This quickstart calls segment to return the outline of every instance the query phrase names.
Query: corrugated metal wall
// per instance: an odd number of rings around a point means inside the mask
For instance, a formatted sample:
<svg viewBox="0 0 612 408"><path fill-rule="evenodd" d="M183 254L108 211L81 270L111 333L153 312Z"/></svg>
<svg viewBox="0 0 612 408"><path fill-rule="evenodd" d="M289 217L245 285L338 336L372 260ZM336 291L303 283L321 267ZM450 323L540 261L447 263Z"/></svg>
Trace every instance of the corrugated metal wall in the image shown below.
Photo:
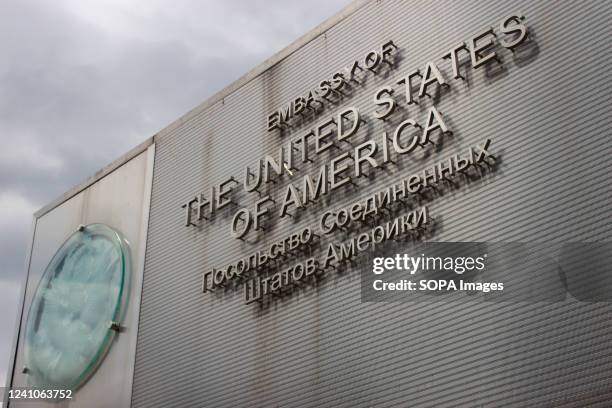
<svg viewBox="0 0 612 408"><path fill-rule="evenodd" d="M601 303L586 304L569 299L562 303L429 302L393 304L361 303L359 271L348 271L340 275L330 272L320 287L277 300L269 310L243 304L242 291L210 294L200 293L201 271L248 255L300 227L315 223L327 204L334 208L350 203L488 137L492 139L491 151L503 158L500 169L491 176L432 201L430 208L437 225L433 241L608 241L612 239L610 169L612 153L610 107L610 48L612 3L605 1L571 2L398 1L385 0L369 2L242 87L158 136L133 394L133 407L206 406L212 407L429 406L610 406L612 395L612 306ZM440 152L420 161L403 158L401 169L361 181L358 193L349 186L296 219L282 220L254 246L229 237L230 212L217 218L202 230L184 227L180 203L231 175L242 176L244 167L279 148L280 136L265 131L265 115L391 38L402 50L402 61L387 79L370 76L365 87L340 106L357 106L371 118L373 91L432 59L438 63L450 47L517 11L524 14L535 44L529 59L515 62L510 52L504 53L504 74L486 78L484 70L470 71L467 83L451 79L451 92L437 103L455 133ZM373 119L360 134L364 140L390 128ZM239 196L241 204L252 204L258 195ZM285 183L267 186L276 197ZM411 107L407 112L424 121L421 111ZM447 64L439 64L451 78Z"/></svg>

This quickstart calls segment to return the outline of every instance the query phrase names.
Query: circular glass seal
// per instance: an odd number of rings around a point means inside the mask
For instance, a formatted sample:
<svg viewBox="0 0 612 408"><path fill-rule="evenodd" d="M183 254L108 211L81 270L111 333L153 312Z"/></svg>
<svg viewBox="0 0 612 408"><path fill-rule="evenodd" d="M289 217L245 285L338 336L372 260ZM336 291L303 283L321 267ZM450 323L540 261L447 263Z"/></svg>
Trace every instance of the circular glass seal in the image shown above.
<svg viewBox="0 0 612 408"><path fill-rule="evenodd" d="M25 335L25 372L31 385L76 390L88 380L108 352L123 316L128 299L130 274L129 244L118 232L103 224L92 224L87 226L81 226L58 250L45 270L30 306Z"/></svg>

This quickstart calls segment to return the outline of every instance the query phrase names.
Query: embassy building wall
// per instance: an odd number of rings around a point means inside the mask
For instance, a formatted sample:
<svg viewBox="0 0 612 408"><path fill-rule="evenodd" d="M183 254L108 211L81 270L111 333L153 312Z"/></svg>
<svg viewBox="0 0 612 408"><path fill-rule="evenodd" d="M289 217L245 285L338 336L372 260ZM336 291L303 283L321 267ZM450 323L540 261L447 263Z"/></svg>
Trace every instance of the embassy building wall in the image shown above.
<svg viewBox="0 0 612 408"><path fill-rule="evenodd" d="M419 1L357 1L190 112L90 180L37 214L9 387L26 386L30 373L25 355L29 308L44 270L59 246L80 224L105 223L129 236L131 256L130 294L124 315L103 359L64 406L188 407L464 406L609 406L612 399L612 307L612 285L603 274L590 276L594 257L601 266L610 258L612 188L608 180L612 156L610 108L610 2L491 1L420 2ZM429 251L488 253L504 293L435 290L421 296L398 290L388 294L372 291L373 267L376 259L405 253L423 255ZM88 192L104 183L123 183L118 171L134 175L134 186L110 187L111 203Z"/></svg>

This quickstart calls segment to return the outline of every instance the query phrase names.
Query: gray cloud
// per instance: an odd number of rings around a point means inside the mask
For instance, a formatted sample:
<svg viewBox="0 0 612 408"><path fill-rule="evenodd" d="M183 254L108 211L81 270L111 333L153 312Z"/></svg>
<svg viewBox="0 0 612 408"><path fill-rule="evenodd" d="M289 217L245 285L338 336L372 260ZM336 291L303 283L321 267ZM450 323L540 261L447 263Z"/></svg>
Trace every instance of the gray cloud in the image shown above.
<svg viewBox="0 0 612 408"><path fill-rule="evenodd" d="M348 0L318 0L306 2L275 0L194 1L164 2L160 0L100 0L96 1L64 0L53 2L9 0L0 3L0 186L0 328L13 327L20 281L23 272L32 213L37 209L162 128L346 5ZM0 384L5 374L13 330L3 330L0 334Z"/></svg>
<svg viewBox="0 0 612 408"><path fill-rule="evenodd" d="M0 309L2 312L0 323L3 328L11 328L8 330L3 330L0 336L0 362L3 364L0 370L0 387L4 386L6 378L6 371L8 367L9 357L14 335L13 330L15 326L20 285L10 281L0 281Z"/></svg>

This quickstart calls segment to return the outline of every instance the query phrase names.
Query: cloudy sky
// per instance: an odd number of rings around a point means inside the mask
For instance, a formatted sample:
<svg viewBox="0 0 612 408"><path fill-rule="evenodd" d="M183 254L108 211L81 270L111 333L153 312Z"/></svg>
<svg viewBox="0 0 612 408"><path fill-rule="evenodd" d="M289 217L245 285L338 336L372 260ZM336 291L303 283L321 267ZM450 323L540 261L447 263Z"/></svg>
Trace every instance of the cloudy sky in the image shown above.
<svg viewBox="0 0 612 408"><path fill-rule="evenodd" d="M12 340L20 283L24 272L25 256L32 213L201 102L347 5L350 0L236 0L218 1L106 0L1 0L0 5L0 339L0 387L4 384Z"/></svg>

